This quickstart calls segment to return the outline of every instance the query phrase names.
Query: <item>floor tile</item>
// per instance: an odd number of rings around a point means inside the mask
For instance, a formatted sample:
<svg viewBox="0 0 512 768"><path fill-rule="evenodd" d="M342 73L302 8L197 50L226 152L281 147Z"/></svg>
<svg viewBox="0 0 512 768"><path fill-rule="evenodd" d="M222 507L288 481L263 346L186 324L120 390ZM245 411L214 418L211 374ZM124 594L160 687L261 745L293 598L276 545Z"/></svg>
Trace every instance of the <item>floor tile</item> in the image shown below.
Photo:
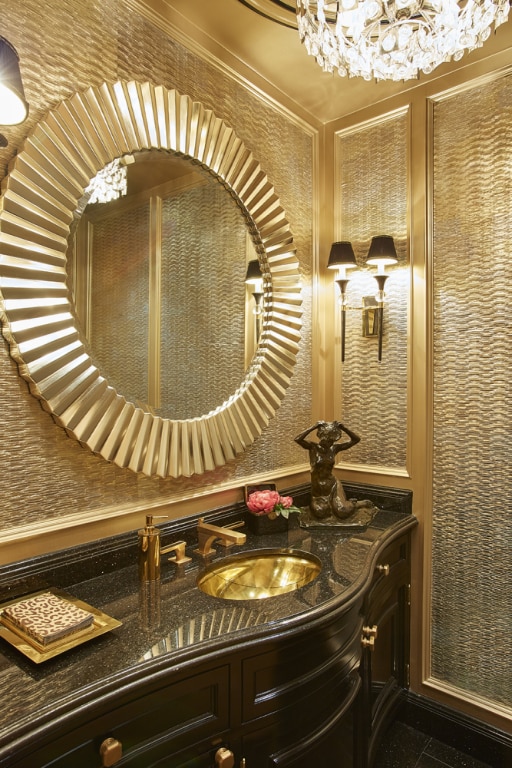
<svg viewBox="0 0 512 768"><path fill-rule="evenodd" d="M375 762L374 768L415 768L422 753L429 740L428 736L402 723L395 722L390 728L380 745Z"/></svg>
<svg viewBox="0 0 512 768"><path fill-rule="evenodd" d="M373 768L503 768L500 766L494 766L484 763L453 748L401 722L394 722L381 742Z"/></svg>
<svg viewBox="0 0 512 768"><path fill-rule="evenodd" d="M490 768L490 766L478 760L432 738L425 748L425 753L450 766L450 768Z"/></svg>
<svg viewBox="0 0 512 768"><path fill-rule="evenodd" d="M443 762L434 758L424 752L420 757L416 765L416 768L452 768L451 764Z"/></svg>

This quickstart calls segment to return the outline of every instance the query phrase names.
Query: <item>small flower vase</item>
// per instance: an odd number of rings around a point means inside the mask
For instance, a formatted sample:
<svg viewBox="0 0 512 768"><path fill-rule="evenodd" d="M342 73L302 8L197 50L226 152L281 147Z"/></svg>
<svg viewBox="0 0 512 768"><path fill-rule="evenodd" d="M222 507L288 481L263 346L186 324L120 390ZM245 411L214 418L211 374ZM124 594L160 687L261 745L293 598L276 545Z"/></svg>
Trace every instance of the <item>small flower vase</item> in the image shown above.
<svg viewBox="0 0 512 768"><path fill-rule="evenodd" d="M288 526L289 520L281 515L271 520L268 515L257 515L250 513L248 516L248 526L252 533L259 535L271 534L284 532L288 530Z"/></svg>

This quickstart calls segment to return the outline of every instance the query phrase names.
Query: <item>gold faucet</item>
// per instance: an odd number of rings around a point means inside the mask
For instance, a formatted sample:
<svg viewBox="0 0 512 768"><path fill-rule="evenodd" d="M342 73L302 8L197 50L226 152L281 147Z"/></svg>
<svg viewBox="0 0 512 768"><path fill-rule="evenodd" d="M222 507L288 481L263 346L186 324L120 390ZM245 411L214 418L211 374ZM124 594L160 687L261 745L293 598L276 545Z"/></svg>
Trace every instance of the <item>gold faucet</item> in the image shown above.
<svg viewBox="0 0 512 768"><path fill-rule="evenodd" d="M243 545L246 541L246 534L234 530L244 525L243 521L233 523L230 528L210 524L205 522L203 518L199 518L197 527L198 541L198 548L194 551L202 556L207 556L216 552L211 546L217 539L222 546L227 548L235 545Z"/></svg>
<svg viewBox="0 0 512 768"><path fill-rule="evenodd" d="M174 551L176 552L176 557L168 559L179 565L188 562L191 558L185 556L185 549L186 543L183 541L179 541L164 548L160 547L160 531L153 523L154 518L163 518L167 516L160 516L146 515L146 523L145 528L138 530L139 548L139 572L140 580L144 582L154 581L160 579L160 569L161 555Z"/></svg>
<svg viewBox="0 0 512 768"><path fill-rule="evenodd" d="M186 541L180 540L170 545L160 549L160 555L166 554L170 552L175 552L175 556L168 558L169 562L173 562L179 565L186 563L191 561L191 558L185 555Z"/></svg>

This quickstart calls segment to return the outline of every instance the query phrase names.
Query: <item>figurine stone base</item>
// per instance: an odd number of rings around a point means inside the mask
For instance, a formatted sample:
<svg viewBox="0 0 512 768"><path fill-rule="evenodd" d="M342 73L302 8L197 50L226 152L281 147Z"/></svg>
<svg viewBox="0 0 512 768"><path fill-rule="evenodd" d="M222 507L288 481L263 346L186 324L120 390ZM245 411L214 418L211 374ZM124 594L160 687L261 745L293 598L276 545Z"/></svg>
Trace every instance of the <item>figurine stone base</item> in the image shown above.
<svg viewBox="0 0 512 768"><path fill-rule="evenodd" d="M323 519L316 518L308 507L303 508L303 512L299 518L299 525L303 528L315 528L334 527L351 532L355 532L366 529L380 509L372 505L358 507L348 518L340 519L333 515Z"/></svg>

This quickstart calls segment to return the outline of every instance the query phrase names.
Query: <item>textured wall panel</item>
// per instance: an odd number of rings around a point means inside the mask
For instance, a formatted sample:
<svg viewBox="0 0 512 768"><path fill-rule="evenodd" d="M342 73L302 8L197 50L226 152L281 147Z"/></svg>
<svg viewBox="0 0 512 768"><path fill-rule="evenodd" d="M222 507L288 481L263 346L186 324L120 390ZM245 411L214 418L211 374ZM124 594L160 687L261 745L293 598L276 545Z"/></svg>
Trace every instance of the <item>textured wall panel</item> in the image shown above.
<svg viewBox="0 0 512 768"><path fill-rule="evenodd" d="M512 591L510 586L512 555L512 528L510 524L512 493L510 426L512 421L511 342L512 331L510 266L512 250L512 77L505 77L481 88L466 91L436 105L434 119L434 440L432 672L435 677L512 708L512 677L510 663L512 656ZM500 652L494 650L498 636Z"/></svg>
<svg viewBox="0 0 512 768"><path fill-rule="evenodd" d="M93 249L91 305L91 342L93 358L112 386L132 401L148 402L149 268L149 204L95 223Z"/></svg>
<svg viewBox="0 0 512 768"><path fill-rule="evenodd" d="M386 234L394 236L399 261L398 265L390 268L386 288L387 301L384 312L384 331L382 361L378 361L377 338L362 338L362 319L360 311L346 311L346 353L342 371L342 409L341 420L361 437L361 443L342 456L344 463L361 463L403 468L406 462L407 424L407 306L409 282L407 234L407 114L403 115L338 136L339 169L339 239L352 241L359 269L351 273L347 291L348 303L355 308L362 305L362 297L376 295L377 285L372 275L377 269L364 267L372 236Z"/></svg>
<svg viewBox="0 0 512 768"><path fill-rule="evenodd" d="M166 199L163 205L162 326L162 412L177 420L205 415L233 395L245 376L244 361L244 334L246 251L247 230L240 211L224 189L215 180L206 185ZM217 252L222 242L222 253Z"/></svg>
<svg viewBox="0 0 512 768"><path fill-rule="evenodd" d="M16 365L9 356L5 340L0 340L0 426L2 437L0 448L4 479L0 492L0 526L7 528L108 506L149 503L172 497L174 493L237 478L242 484L250 473L288 467L304 460L303 452L292 440L301 427L311 424L311 283L312 261L312 175L313 141L307 132L174 41L119 0L48 0L43 6L36 0L4 0L2 7L2 33L18 50L30 116L25 124L5 130L10 146L0 150L0 175L6 174L8 161L22 148L23 138L46 112L75 92L106 81L135 78L165 85L202 102L230 125L262 164L286 211L300 263L303 281L303 322L301 346L290 387L275 417L252 446L232 463L200 477L179 480L148 478L117 467L83 449L63 432L40 407L18 375Z"/></svg>

